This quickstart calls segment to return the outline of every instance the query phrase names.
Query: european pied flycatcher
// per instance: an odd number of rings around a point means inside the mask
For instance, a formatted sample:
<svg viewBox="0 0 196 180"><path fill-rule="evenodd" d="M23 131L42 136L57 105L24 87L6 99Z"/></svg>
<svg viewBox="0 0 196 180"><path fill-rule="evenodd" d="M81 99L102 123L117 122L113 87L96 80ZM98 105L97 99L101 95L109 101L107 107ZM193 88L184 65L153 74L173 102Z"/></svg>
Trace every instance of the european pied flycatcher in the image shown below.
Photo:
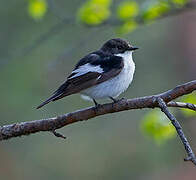
<svg viewBox="0 0 196 180"><path fill-rule="evenodd" d="M135 65L132 58L132 54L134 50L139 49L133 46L128 42L124 40L118 38L116 39L112 39L108 41L102 46L100 50L91 53L86 56L79 61L70 75L62 85L55 91L51 97L37 107L38 109L52 101L55 101L71 94L80 93L91 98L94 102L96 107L99 104L95 101L98 99L109 98L115 102L117 97L126 90L132 81L135 69Z"/></svg>

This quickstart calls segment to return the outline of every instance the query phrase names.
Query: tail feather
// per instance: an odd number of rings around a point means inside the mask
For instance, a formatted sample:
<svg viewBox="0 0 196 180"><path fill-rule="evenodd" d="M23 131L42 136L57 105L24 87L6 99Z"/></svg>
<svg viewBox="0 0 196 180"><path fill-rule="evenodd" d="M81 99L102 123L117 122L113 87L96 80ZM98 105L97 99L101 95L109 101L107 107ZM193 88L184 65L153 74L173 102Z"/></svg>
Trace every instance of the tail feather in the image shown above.
<svg viewBox="0 0 196 180"><path fill-rule="evenodd" d="M60 93L56 94L58 93L55 94L42 103L35 109L38 109L42 107L52 101L56 101L54 100L63 94L58 94Z"/></svg>
<svg viewBox="0 0 196 180"><path fill-rule="evenodd" d="M51 102L51 101L55 101L62 98L63 97L70 94L66 93L66 89L68 85L66 82L64 83L54 92L52 96L38 106L36 109L38 109Z"/></svg>

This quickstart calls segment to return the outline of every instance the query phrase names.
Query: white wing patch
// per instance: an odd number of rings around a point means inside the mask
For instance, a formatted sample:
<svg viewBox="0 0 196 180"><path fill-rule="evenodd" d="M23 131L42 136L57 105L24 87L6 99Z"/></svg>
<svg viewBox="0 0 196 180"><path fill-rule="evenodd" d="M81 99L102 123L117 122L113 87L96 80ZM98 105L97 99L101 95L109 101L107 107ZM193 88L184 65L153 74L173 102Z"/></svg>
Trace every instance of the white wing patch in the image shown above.
<svg viewBox="0 0 196 180"><path fill-rule="evenodd" d="M102 73L103 71L103 69L99 66L101 65L97 65L95 66L88 63L87 64L80 66L79 67L79 68L71 72L73 73L77 73L69 78L67 79L71 79L85 74L89 72L95 72Z"/></svg>

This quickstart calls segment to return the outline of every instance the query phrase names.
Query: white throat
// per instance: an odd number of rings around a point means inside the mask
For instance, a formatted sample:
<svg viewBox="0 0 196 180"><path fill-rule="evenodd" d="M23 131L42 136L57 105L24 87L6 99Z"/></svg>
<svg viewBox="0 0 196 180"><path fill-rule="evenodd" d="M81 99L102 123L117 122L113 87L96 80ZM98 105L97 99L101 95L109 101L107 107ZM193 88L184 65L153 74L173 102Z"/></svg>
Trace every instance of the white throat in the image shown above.
<svg viewBox="0 0 196 180"><path fill-rule="evenodd" d="M123 53L116 54L116 56L122 57L124 61L133 61L132 54L134 53L131 51L126 51Z"/></svg>

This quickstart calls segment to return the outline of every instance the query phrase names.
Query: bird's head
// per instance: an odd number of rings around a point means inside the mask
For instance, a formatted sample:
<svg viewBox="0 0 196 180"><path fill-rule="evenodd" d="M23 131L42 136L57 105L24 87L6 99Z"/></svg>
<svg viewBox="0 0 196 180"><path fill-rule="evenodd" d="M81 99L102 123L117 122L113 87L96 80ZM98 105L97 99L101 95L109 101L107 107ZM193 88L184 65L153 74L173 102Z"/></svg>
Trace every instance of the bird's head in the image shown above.
<svg viewBox="0 0 196 180"><path fill-rule="evenodd" d="M112 39L107 41L101 48L102 51L107 52L113 54L120 54L124 53L128 51L133 52L133 51L139 49L136 47L131 45L128 41L118 38L114 39Z"/></svg>

